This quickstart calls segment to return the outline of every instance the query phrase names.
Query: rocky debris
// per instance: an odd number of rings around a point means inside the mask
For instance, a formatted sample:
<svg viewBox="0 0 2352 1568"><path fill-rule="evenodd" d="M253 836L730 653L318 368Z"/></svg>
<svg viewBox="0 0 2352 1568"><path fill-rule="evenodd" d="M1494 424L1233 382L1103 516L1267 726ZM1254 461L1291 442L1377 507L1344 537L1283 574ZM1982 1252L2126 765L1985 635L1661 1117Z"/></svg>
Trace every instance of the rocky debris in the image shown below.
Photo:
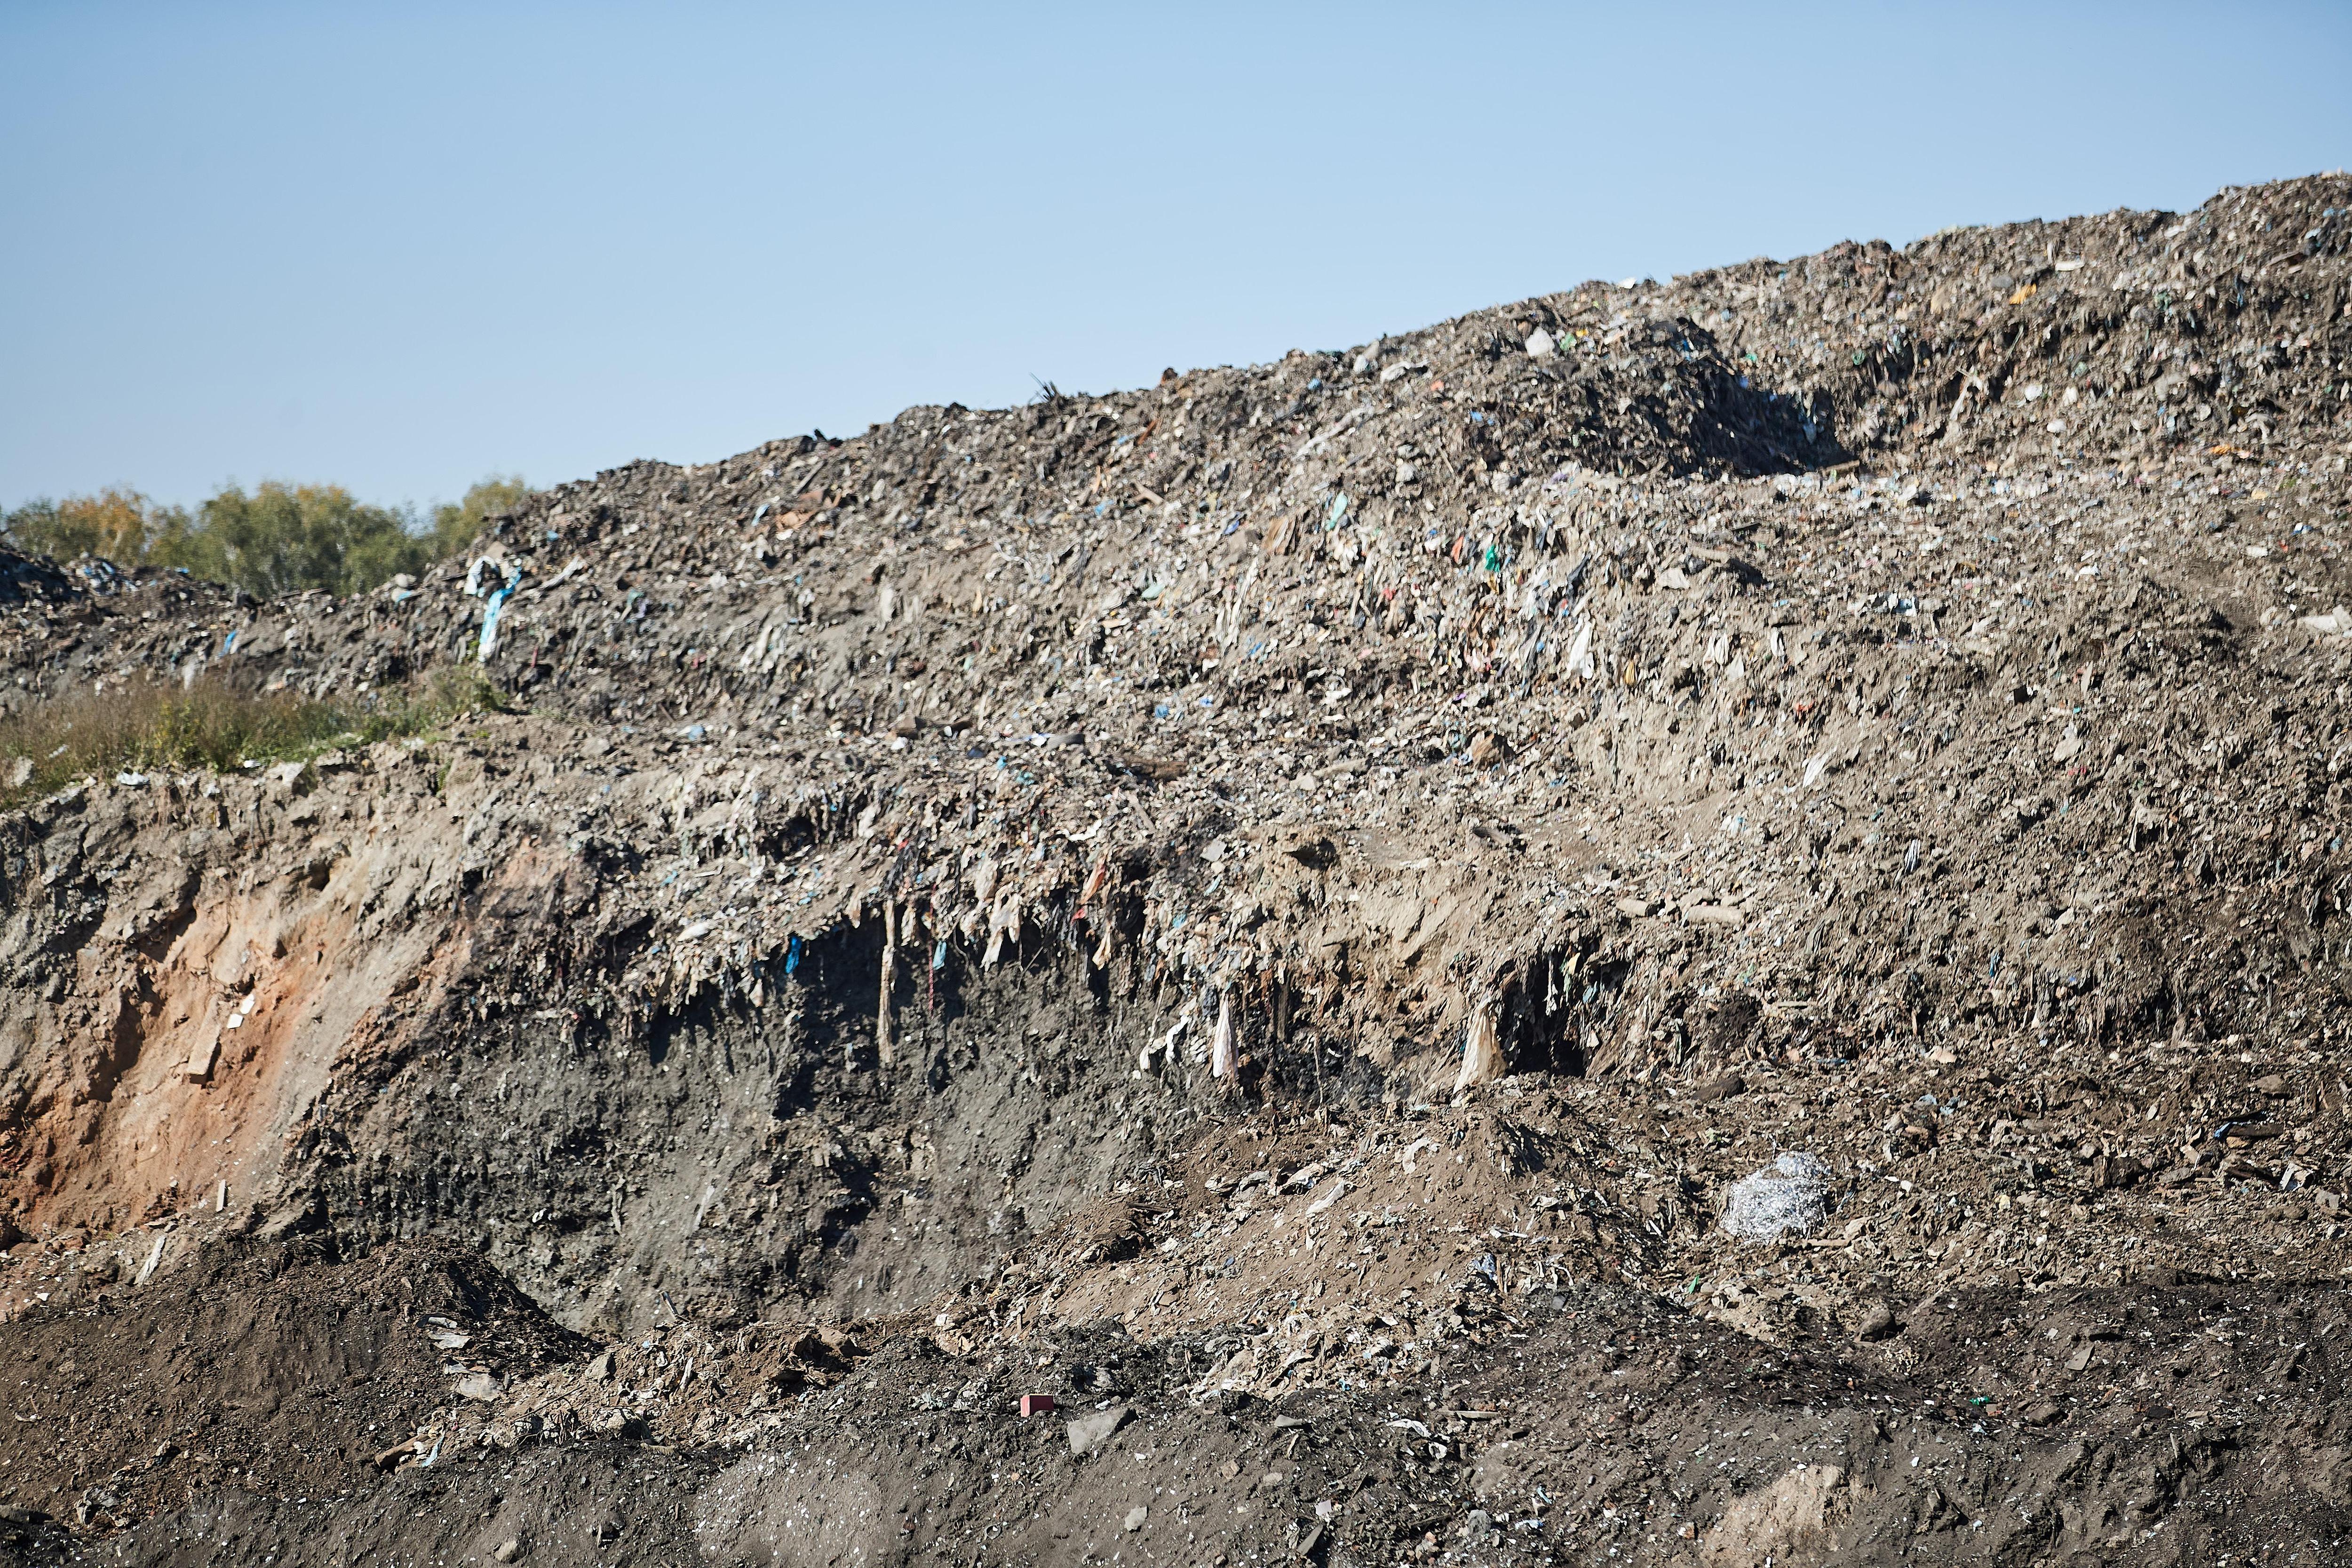
<svg viewBox="0 0 2352 1568"><path fill-rule="evenodd" d="M1645 1289L1595 1286L1513 1301L1488 1344L1465 1343L1430 1379L1342 1381L1272 1398L1194 1389L1192 1369L1216 1352L1186 1335L1138 1340L1113 1322L1061 1325L1026 1343L951 1354L920 1333L897 1332L777 1402L753 1430L682 1445L655 1423L643 1430L439 1432L385 1472L318 1437L271 1444L230 1475L201 1447L158 1456L171 1510L142 1524L155 1472L123 1474L74 1492L104 1551L138 1562L162 1553L154 1528L262 1555L307 1539L369 1540L376 1552L574 1552L567 1540L659 1562L685 1551L804 1562L847 1550L900 1560L1056 1560L1136 1532L1153 1554L1212 1545L1233 1559L1284 1560L1310 1540L1339 1561L1591 1559L1614 1550L1684 1561L1744 1561L1741 1552L1868 1560L1908 1548L1959 1556L2045 1549L2048 1515L1991 1506L2013 1495L2064 1503L2063 1542L2112 1560L2177 1535L2218 1556L2288 1534L2334 1551L2342 1525L2329 1506L2345 1391L2321 1352L2347 1310L2341 1286L2246 1289L2225 1281L2145 1282L2128 1289L2053 1291L2028 1308L2015 1292L1937 1292L1889 1339L1858 1350L1812 1326L1774 1347ZM88 1406L80 1440L105 1446L148 1419L135 1398ZM1049 1377L1060 1391L1055 1416L1023 1420L1019 1391ZM257 1280L224 1281L224 1311L254 1307ZM0 1456L20 1465L36 1436L21 1426ZM714 1379L744 1377L720 1347Z"/></svg>
<svg viewBox="0 0 2352 1568"><path fill-rule="evenodd" d="M1339 1562L2000 1554L2133 1562L2347 1535L2327 1462L2347 1412L2326 1352L2347 1261L2339 805L2352 417L2344 178L2231 190L2200 209L1970 230L1522 302L1379 343L1011 410L918 409L848 442L806 437L695 469L643 462L535 497L463 560L365 596L255 603L180 577L0 559L0 647L21 702L145 680L223 680L361 703L464 660L509 702L437 734L215 777L149 769L84 782L0 817L0 1191L9 1213L0 1340L74 1427L15 1423L8 1498L137 1562L192 1542L256 1560L331 1538L393 1556L1074 1561L1117 1552ZM356 1324L347 1363L220 1353L152 1414L157 1367L94 1335L131 1320L151 1359L232 1304L291 1344Z"/></svg>
<svg viewBox="0 0 2352 1568"><path fill-rule="evenodd" d="M82 1526L112 1529L186 1501L193 1489L240 1484L336 1490L422 1416L464 1393L468 1379L506 1380L583 1353L581 1344L469 1251L442 1243L404 1243L345 1262L316 1237L276 1245L216 1235L133 1286L128 1275L99 1285L85 1275L81 1292L32 1306L0 1336L0 1352L18 1419L0 1452L13 1497ZM448 1349L451 1327L461 1325L465 1345Z"/></svg>

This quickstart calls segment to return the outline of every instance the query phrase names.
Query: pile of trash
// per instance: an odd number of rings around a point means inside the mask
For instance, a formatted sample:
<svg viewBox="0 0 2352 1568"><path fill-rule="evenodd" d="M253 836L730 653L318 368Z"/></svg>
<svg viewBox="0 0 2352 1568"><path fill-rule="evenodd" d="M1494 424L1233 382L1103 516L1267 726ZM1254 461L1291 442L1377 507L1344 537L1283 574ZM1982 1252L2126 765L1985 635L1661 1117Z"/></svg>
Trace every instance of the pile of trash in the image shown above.
<svg viewBox="0 0 2352 1568"><path fill-rule="evenodd" d="M1048 1365L1080 1329L1154 1347L1153 1399L1267 1424L1285 1465L1216 1478L1255 1508L1304 1472L1381 1502L1302 1497L1268 1542L1385 1521L1362 1560L1452 1551L1414 1513L1506 1485L1513 1502L1448 1540L1482 1552L1562 1519L1498 1408L1461 1404L1460 1370L1540 1350L1580 1431L1625 1439L1694 1377L1730 1424L1752 1381L1802 1379L1808 1412L1930 1408L1927 1302L1988 1344L2049 1300L2207 1272L2279 1291L2347 1266L2341 1045L2344 693L2352 689L2350 180L2333 175L2225 192L2200 209L2006 226L1549 295L1374 342L998 411L924 406L846 441L810 434L698 468L640 462L531 497L458 560L364 595L256 602L180 576L0 560L5 706L207 679L367 706L460 668L499 700L439 731L210 773L143 767L28 799L0 820L0 942L13 977L0 1018L0 1320L109 1310L227 1238L370 1252L417 1237L472 1248L596 1351L509 1369L418 1314L413 1352L446 1352L446 1402L388 1422L370 1472L649 1441L773 1467L859 1397L890 1401L911 1467L1017 1395L1144 1399L1107 1359ZM1313 1468L1309 1428L1345 1405L1353 1468ZM1045 1473L1002 1431L983 1447L1007 1488ZM2090 1377L2106 1342L2088 1331L2038 1377ZM1597 1492L1575 1527L1614 1541L1630 1515ZM1557 1337L1583 1311L1617 1324L1605 1352ZM1970 1409L2062 1408L2042 1385ZM1850 1490L1809 1490L1823 1530Z"/></svg>

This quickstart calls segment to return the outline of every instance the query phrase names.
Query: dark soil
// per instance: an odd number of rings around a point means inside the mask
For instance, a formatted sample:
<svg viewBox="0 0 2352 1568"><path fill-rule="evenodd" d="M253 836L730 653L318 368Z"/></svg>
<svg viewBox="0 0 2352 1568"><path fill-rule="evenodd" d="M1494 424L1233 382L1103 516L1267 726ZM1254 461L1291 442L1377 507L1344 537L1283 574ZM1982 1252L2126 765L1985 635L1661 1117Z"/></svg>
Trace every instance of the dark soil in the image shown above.
<svg viewBox="0 0 2352 1568"><path fill-rule="evenodd" d="M1506 1303L1482 1282L1399 1309L1462 1324L1428 1380L1346 1379L1272 1400L1196 1386L1222 1348L1198 1337L1139 1342L1114 1320L1036 1336L1013 1353L955 1355L906 1332L849 1353L839 1379L782 1400L751 1438L675 1447L646 1436L437 1444L432 1463L378 1464L381 1433L432 1404L436 1358L418 1352L433 1317L488 1328L521 1367L576 1345L437 1249L405 1247L336 1266L301 1247L236 1251L193 1300L34 1320L20 1335L61 1367L37 1436L20 1420L2 1458L20 1494L72 1502L72 1554L104 1561L488 1562L507 1542L532 1561L866 1563L1155 1561L1318 1562L1606 1560L1608 1552L1696 1561L2107 1561L2156 1548L2162 1561L2336 1561L2347 1545L2344 1384L2331 1343L2352 1321L2342 1289L2257 1289L2198 1279L2019 1298L1977 1290L1895 1304L1895 1322L1867 1341L1817 1319L1776 1345L1720 1327L1647 1293L1592 1285ZM110 1396L72 1370L138 1333L152 1374ZM249 1322L213 1355L154 1332L159 1311L194 1329ZM1071 1421L1105 1415L1108 1435L1075 1454ZM1013 1406L1032 1393L1055 1394L1055 1413L1022 1418ZM703 1379L757 1386L720 1355ZM325 1323L352 1346L303 1345ZM264 1341L286 1346L281 1366L250 1353Z"/></svg>

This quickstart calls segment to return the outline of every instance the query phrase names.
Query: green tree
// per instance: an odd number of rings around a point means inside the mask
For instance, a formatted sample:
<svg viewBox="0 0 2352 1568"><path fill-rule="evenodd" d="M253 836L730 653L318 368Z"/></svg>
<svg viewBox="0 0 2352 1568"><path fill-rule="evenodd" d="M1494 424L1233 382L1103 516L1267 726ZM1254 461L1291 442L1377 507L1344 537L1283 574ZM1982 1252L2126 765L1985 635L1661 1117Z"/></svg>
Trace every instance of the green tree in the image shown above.
<svg viewBox="0 0 2352 1568"><path fill-rule="evenodd" d="M434 509L430 536L434 558L454 555L472 543L491 520L516 510L531 492L520 475L491 475L470 487L459 503L442 503Z"/></svg>
<svg viewBox="0 0 2352 1568"><path fill-rule="evenodd" d="M63 560L87 553L130 565L144 562L155 539L186 525L186 514L178 508L159 507L141 492L122 487L110 487L94 495L66 498L62 500L35 500L0 516L0 531L16 549Z"/></svg>
<svg viewBox="0 0 2352 1568"><path fill-rule="evenodd" d="M340 594L364 592L404 572L412 574L469 545L489 521L519 506L530 492L520 476L491 476L472 486L460 502L441 504L422 519L412 508L390 509L360 502L340 486L264 482L250 493L232 483L194 510L158 505L136 490L114 487L94 495L33 500L0 515L0 532L14 548L62 560L89 553L124 564L176 568L263 596L319 588Z"/></svg>
<svg viewBox="0 0 2352 1568"><path fill-rule="evenodd" d="M359 502L341 487L265 481L250 493L232 484L204 502L190 525L152 542L147 556L149 563L186 568L192 574L226 583L262 597L318 588L343 594L363 591L399 572L418 570L429 560L425 542L408 531L399 512Z"/></svg>

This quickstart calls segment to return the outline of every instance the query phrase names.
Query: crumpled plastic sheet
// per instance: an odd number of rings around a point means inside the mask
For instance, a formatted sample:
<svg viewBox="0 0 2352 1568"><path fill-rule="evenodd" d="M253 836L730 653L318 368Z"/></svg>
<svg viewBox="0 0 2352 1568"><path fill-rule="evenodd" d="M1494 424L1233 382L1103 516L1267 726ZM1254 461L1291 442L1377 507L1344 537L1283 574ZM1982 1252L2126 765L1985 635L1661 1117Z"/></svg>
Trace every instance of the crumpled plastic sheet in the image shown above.
<svg viewBox="0 0 2352 1568"><path fill-rule="evenodd" d="M1770 1166L1762 1168L1736 1183L1729 1191L1723 1214L1723 1228L1744 1240L1770 1241L1789 1232L1808 1233L1826 1218L1830 1169L1811 1153L1795 1152L1780 1154Z"/></svg>

